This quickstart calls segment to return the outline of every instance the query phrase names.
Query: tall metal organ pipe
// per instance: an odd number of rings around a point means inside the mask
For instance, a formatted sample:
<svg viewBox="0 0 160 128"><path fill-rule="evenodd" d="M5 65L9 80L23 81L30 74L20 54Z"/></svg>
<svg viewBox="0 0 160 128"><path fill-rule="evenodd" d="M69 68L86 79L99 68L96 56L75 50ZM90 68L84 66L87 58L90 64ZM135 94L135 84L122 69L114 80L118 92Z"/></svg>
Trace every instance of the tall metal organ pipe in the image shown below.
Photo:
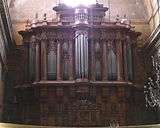
<svg viewBox="0 0 160 128"><path fill-rule="evenodd" d="M75 61L76 65L76 75L77 79L81 79L88 78L88 32L84 30L79 30L77 31L76 32L75 47L76 47L75 50L75 57L76 57L75 59L76 63Z"/></svg>

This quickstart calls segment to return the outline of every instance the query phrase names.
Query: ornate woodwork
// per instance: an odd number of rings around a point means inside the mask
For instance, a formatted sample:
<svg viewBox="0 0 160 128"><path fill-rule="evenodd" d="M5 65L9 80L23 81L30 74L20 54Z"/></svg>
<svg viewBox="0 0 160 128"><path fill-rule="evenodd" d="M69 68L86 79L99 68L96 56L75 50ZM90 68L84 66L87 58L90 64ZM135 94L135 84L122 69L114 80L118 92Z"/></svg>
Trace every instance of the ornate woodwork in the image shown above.
<svg viewBox="0 0 160 128"><path fill-rule="evenodd" d="M70 8L64 5L60 5L54 8L59 16L59 22L55 25L54 23L48 22L44 25L37 25L42 23L31 24L31 26L24 31L19 32L22 36L27 50L26 55L28 55L28 59L24 66L29 65L30 69L28 70L28 81L16 87L17 107L18 115L21 122L32 124L63 126L107 126L111 121L116 120L121 125L126 125L135 121L130 119L130 109L131 103L134 99L133 92L136 90L133 83L134 82L132 64L128 62L128 58L132 60L132 57L127 49L132 47L136 41L139 34L131 29L130 25L116 22L107 22L103 21L107 8L100 4L97 4L90 7L91 8L86 7Z"/></svg>

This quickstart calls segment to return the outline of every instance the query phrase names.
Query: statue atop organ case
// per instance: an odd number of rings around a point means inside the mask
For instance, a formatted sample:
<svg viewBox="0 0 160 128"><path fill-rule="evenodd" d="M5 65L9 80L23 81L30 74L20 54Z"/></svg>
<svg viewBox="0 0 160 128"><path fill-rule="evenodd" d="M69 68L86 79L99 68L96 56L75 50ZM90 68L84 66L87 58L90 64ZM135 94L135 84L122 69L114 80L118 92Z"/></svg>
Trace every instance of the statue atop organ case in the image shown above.
<svg viewBox="0 0 160 128"><path fill-rule="evenodd" d="M60 4L52 9L57 13L58 21L54 22L47 19L45 13L45 17L42 21L36 19L32 22L27 24L27 29L19 32L22 36L24 49L25 63L24 71L25 71L24 83L16 87L16 91L23 93L17 93L17 112L20 113L18 118L23 122L29 124L49 125L58 126L105 126L114 120L121 125L126 125L134 122L129 108L135 107L131 102L134 98L133 93L135 89L133 82L134 82L134 75L133 71L134 65L133 60L134 48L137 38L140 33L135 32L129 24L117 21L107 21L105 15L108 8L103 6L102 4L97 3L89 6L80 5L75 7L71 7L64 4Z"/></svg>

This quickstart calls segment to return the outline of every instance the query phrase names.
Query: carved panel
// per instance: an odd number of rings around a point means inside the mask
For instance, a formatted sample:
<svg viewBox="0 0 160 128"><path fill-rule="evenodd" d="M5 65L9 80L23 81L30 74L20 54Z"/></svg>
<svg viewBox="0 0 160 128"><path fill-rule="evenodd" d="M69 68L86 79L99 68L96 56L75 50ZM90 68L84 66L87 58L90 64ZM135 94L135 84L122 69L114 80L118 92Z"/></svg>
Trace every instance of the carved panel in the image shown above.
<svg viewBox="0 0 160 128"><path fill-rule="evenodd" d="M50 51L54 51L55 54L57 54L57 41L55 40L51 41L50 40L47 44L47 52L49 55Z"/></svg>

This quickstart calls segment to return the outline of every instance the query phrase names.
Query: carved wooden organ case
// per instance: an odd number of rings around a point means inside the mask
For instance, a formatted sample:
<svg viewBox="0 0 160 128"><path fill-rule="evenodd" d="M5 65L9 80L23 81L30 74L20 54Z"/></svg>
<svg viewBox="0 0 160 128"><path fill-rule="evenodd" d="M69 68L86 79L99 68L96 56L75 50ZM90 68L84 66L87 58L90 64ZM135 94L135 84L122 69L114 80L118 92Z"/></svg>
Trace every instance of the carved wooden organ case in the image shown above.
<svg viewBox="0 0 160 128"><path fill-rule="evenodd" d="M68 7L65 5L61 4L53 8L57 12L58 22L47 21L45 18L41 21L34 22L24 31L19 32L23 38L24 55L25 60L24 71L24 79L20 85L16 87L17 95L17 110L19 121L28 124L52 125L57 126L107 126L112 120L116 121L121 125L125 125L130 123L130 119L129 108L131 107L133 89L134 76L133 67L134 69L133 61L134 47L139 33L134 32L128 24L118 22L105 22L104 19L107 8L100 4L96 4L89 7L80 6L75 8Z"/></svg>

